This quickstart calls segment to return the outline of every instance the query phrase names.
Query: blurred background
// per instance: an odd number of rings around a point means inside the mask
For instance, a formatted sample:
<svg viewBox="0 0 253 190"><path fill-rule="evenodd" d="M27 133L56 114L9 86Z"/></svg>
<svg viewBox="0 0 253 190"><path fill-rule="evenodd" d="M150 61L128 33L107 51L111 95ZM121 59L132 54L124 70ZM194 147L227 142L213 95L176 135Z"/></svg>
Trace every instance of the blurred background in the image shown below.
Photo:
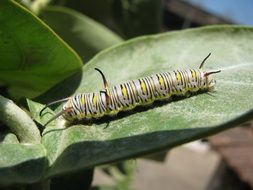
<svg viewBox="0 0 253 190"><path fill-rule="evenodd" d="M87 0L83 1L73 0L69 1L65 0L54 0L53 4L59 5L60 4L79 11L99 22L103 24L124 38L129 38L145 34L157 33L166 30L176 30L214 24L228 24L253 25L253 15L252 8L253 2L250 0L243 0L239 2L235 0L155 0L104 0L103 2L96 0Z"/></svg>

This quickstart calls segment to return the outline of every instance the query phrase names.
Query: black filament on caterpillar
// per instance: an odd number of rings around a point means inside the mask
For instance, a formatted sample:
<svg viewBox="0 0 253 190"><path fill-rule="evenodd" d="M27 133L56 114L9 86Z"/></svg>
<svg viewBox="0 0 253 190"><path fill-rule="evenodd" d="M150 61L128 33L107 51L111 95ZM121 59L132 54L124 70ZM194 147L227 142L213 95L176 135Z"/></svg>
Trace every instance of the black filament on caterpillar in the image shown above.
<svg viewBox="0 0 253 190"><path fill-rule="evenodd" d="M99 119L105 116L112 116L120 112L133 109L138 106L149 105L158 100L170 100L174 97L183 97L192 94L205 91L205 92L212 91L216 81L210 77L210 75L221 72L220 70L206 72L202 70L203 65L211 53L209 53L207 57L200 63L199 69L180 70L156 74L138 79L115 85L110 88L102 71L97 68L94 68L101 74L104 85L104 89L98 92L84 93L75 95L71 97L55 101L48 104L40 111L40 115L48 106L62 102L66 102L63 106L61 111L51 118L44 126L48 125L52 121L62 115L64 119L70 122L83 119L89 120L92 119Z"/></svg>

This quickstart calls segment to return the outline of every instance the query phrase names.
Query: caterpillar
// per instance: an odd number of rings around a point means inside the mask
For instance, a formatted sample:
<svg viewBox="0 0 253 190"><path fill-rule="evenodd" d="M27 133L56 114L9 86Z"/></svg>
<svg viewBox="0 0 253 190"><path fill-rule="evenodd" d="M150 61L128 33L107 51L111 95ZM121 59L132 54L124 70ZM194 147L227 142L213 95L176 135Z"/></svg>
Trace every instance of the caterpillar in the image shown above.
<svg viewBox="0 0 253 190"><path fill-rule="evenodd" d="M61 116L68 121L87 119L100 118L107 115L111 116L116 114L121 111L130 110L134 109L137 106L150 104L157 100L167 100L174 96L188 96L189 94L201 91L210 91L214 88L215 80L209 76L213 74L221 72L221 70L212 71L208 72L201 69L211 53L209 53L200 64L199 69L178 70L170 72L164 72L157 74L115 85L111 88L109 87L105 76L102 71L97 68L94 68L101 74L104 85L104 89L98 92L84 93L78 94L71 97L55 101L48 104L40 111L40 115L48 106L65 101L61 111L51 118L44 126L48 125L52 121Z"/></svg>

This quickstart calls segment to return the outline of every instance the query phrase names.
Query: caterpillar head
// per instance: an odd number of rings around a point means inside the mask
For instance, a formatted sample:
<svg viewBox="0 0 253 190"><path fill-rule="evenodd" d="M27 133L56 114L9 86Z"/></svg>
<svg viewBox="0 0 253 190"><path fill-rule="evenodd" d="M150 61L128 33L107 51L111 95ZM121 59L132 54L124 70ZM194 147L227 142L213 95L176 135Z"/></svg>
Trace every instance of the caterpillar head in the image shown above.
<svg viewBox="0 0 253 190"><path fill-rule="evenodd" d="M202 83L203 82L202 86L206 89L210 90L209 91L213 90L214 86L216 82L214 78L213 79L211 75L210 77L210 75L221 72L221 70L216 70L218 71L207 71L209 72L203 71L202 75L203 73L203 79ZM202 68L205 62L211 54L210 52L204 59L201 63L199 69L203 69Z"/></svg>
<svg viewBox="0 0 253 190"><path fill-rule="evenodd" d="M68 121L73 119L74 111L73 107L72 106L71 99L70 99L63 105L62 109L61 113L62 111L62 117L63 115L64 119L68 120Z"/></svg>
<svg viewBox="0 0 253 190"><path fill-rule="evenodd" d="M71 108L73 107L69 105L71 105L70 98L64 98L66 99L62 99L55 101L54 101L50 103L45 105L45 107L41 110L39 115L42 116L43 111L48 107L51 105L52 105L62 102L66 102L63 107L61 111L55 115L50 119L48 121L44 126L45 127L51 122L60 116L62 116L66 119L67 119L71 117L71 113L73 109Z"/></svg>
<svg viewBox="0 0 253 190"><path fill-rule="evenodd" d="M218 71L207 72L203 72L203 79L204 77L203 81L204 85L203 83L203 87L209 91L212 91L214 88L215 82L216 84L216 80L211 76L209 75L221 72L220 70L216 70Z"/></svg>

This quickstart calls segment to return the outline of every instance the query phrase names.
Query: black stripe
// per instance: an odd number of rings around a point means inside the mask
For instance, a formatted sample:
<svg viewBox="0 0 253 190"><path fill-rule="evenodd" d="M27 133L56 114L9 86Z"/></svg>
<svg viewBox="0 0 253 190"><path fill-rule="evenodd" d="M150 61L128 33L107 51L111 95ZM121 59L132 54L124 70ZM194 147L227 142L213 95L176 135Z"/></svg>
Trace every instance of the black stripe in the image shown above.
<svg viewBox="0 0 253 190"><path fill-rule="evenodd" d="M90 98L91 97L91 94L88 94L89 97L87 102L88 104L87 104L87 107L91 115L92 114L92 110L91 110L92 108L91 108L92 107L92 100ZM92 93L93 94L93 93Z"/></svg>
<svg viewBox="0 0 253 190"><path fill-rule="evenodd" d="M148 98L150 101L152 98L152 92L151 87L149 81L149 77L145 77L144 79L146 83L146 87L148 94L149 97Z"/></svg>
<svg viewBox="0 0 253 190"><path fill-rule="evenodd" d="M115 107L114 105L115 108L119 107L123 107L125 105L121 102L120 97L117 92L117 88L118 87L114 86L114 98L113 96L114 100L113 99L114 103Z"/></svg>
<svg viewBox="0 0 253 190"><path fill-rule="evenodd" d="M80 112L77 105L78 98L77 100L77 95L73 97L72 100L73 104L72 104L74 108L75 115L78 115L78 112Z"/></svg>
<svg viewBox="0 0 253 190"><path fill-rule="evenodd" d="M150 76L150 82L152 90L154 100L157 96L158 94L158 92L157 94L156 89L154 81L154 76Z"/></svg>

